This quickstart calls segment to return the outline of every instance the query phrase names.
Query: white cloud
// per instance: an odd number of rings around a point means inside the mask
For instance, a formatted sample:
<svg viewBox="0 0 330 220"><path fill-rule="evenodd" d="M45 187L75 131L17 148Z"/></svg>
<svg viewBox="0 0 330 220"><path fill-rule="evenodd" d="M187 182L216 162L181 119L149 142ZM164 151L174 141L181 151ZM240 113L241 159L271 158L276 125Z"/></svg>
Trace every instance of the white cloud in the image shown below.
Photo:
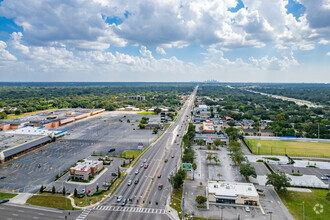
<svg viewBox="0 0 330 220"><path fill-rule="evenodd" d="M161 47L156 47L156 51L157 53L162 55L166 55L166 54L165 50Z"/></svg>
<svg viewBox="0 0 330 220"><path fill-rule="evenodd" d="M322 39L317 43L324 45L330 44L330 41L323 39Z"/></svg>
<svg viewBox="0 0 330 220"><path fill-rule="evenodd" d="M330 56L330 52L326 52L328 53L325 55Z"/></svg>
<svg viewBox="0 0 330 220"><path fill-rule="evenodd" d="M313 50L315 48L314 44L303 44L305 45L301 45L299 46L300 50L308 51L309 50Z"/></svg>

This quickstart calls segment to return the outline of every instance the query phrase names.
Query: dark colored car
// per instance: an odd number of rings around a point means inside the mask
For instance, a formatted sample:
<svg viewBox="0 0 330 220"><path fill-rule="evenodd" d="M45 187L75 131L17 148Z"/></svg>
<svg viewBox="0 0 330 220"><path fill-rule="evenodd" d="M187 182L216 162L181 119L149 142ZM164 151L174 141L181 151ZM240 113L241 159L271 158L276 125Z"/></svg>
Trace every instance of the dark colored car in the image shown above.
<svg viewBox="0 0 330 220"><path fill-rule="evenodd" d="M118 176L118 173L113 173L110 175L114 176Z"/></svg>
<svg viewBox="0 0 330 220"><path fill-rule="evenodd" d="M5 203L9 201L9 199L2 199L4 200L0 200L0 204Z"/></svg>
<svg viewBox="0 0 330 220"><path fill-rule="evenodd" d="M169 162L168 161L168 159L165 159L165 163Z"/></svg>
<svg viewBox="0 0 330 220"><path fill-rule="evenodd" d="M137 180L136 178L134 182L136 185L139 181L138 177Z"/></svg>
<svg viewBox="0 0 330 220"><path fill-rule="evenodd" d="M7 177L5 176L1 176L0 179L5 179Z"/></svg>

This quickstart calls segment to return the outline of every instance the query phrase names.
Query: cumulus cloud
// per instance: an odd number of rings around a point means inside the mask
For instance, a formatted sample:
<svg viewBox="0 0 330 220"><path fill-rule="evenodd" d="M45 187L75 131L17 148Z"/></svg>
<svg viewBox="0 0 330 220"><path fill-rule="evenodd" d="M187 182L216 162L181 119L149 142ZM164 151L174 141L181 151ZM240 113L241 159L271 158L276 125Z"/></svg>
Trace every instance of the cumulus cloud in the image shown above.
<svg viewBox="0 0 330 220"><path fill-rule="evenodd" d="M10 65L15 61L17 61L17 58L13 55L7 50L6 51L7 45L4 41L0 41L0 67Z"/></svg>
<svg viewBox="0 0 330 220"><path fill-rule="evenodd" d="M330 52L326 52L328 53L325 55L330 56Z"/></svg>
<svg viewBox="0 0 330 220"><path fill-rule="evenodd" d="M162 55L166 55L166 54L165 50L161 47L156 47L156 51L157 53Z"/></svg>

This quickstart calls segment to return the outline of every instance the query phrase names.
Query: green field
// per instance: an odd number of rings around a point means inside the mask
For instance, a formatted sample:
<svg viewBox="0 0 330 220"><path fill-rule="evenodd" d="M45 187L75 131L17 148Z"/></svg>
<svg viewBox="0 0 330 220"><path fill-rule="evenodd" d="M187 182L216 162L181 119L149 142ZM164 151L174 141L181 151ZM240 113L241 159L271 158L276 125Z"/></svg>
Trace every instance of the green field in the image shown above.
<svg viewBox="0 0 330 220"><path fill-rule="evenodd" d="M68 199L62 196L50 196L34 195L28 199L26 203L33 205L48 207L62 209L72 210L71 200Z"/></svg>
<svg viewBox="0 0 330 220"><path fill-rule="evenodd" d="M19 194L9 193L0 193L0 200L5 199L9 199L14 197Z"/></svg>
<svg viewBox="0 0 330 220"><path fill-rule="evenodd" d="M305 220L329 219L330 213L330 208L329 210L330 202L325 197L328 190L312 189L312 192L300 192L288 191L285 193L280 193L279 195L281 199L292 215L294 219L303 219L303 202L304 200L305 214ZM316 206L316 212L312 209ZM323 205L323 210L322 208Z"/></svg>
<svg viewBox="0 0 330 220"><path fill-rule="evenodd" d="M330 143L324 142L312 142L290 141L277 141L278 149L278 155L283 155L288 154L289 156L312 157L330 158ZM245 139L245 141L250 148L254 154L267 155L276 155L276 141L270 140L249 139ZM257 146L260 143L259 151Z"/></svg>

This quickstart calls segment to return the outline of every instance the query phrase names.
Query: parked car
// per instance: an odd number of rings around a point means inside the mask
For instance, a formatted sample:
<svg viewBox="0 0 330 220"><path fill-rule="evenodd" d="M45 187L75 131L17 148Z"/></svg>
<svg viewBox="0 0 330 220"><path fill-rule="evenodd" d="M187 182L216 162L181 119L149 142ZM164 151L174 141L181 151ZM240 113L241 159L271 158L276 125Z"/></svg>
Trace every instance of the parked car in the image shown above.
<svg viewBox="0 0 330 220"><path fill-rule="evenodd" d="M38 167L39 169L41 166L39 162Z"/></svg>
<svg viewBox="0 0 330 220"><path fill-rule="evenodd" d="M115 172L110 175L114 176L118 176L118 173L115 173Z"/></svg>
<svg viewBox="0 0 330 220"><path fill-rule="evenodd" d="M4 200L0 200L0 204L5 203L9 201L9 199L2 199Z"/></svg>
<svg viewBox="0 0 330 220"><path fill-rule="evenodd" d="M124 199L121 204L121 206L125 206L127 201L127 199Z"/></svg>
<svg viewBox="0 0 330 220"><path fill-rule="evenodd" d="M136 185L139 181L138 177L137 180L136 178L134 182Z"/></svg>
<svg viewBox="0 0 330 220"><path fill-rule="evenodd" d="M117 202L120 202L121 201L123 196L121 195L120 194L117 198Z"/></svg>
<svg viewBox="0 0 330 220"><path fill-rule="evenodd" d="M130 186L132 184L132 180L129 180L128 182L128 186Z"/></svg>
<svg viewBox="0 0 330 220"><path fill-rule="evenodd" d="M139 172L139 170L136 170L135 173L136 176Z"/></svg>
<svg viewBox="0 0 330 220"><path fill-rule="evenodd" d="M245 208L245 211L249 213L250 211L250 209L247 205Z"/></svg>
<svg viewBox="0 0 330 220"><path fill-rule="evenodd" d="M104 181L102 185L105 187L109 186L109 183L105 182Z"/></svg>
<svg viewBox="0 0 330 220"><path fill-rule="evenodd" d="M1 176L0 179L5 179L7 177L5 176Z"/></svg>
<svg viewBox="0 0 330 220"><path fill-rule="evenodd" d="M330 179L330 174L324 174L325 177L329 177Z"/></svg>
<svg viewBox="0 0 330 220"><path fill-rule="evenodd" d="M329 180L329 177L324 176L320 178L322 179L320 180Z"/></svg>

